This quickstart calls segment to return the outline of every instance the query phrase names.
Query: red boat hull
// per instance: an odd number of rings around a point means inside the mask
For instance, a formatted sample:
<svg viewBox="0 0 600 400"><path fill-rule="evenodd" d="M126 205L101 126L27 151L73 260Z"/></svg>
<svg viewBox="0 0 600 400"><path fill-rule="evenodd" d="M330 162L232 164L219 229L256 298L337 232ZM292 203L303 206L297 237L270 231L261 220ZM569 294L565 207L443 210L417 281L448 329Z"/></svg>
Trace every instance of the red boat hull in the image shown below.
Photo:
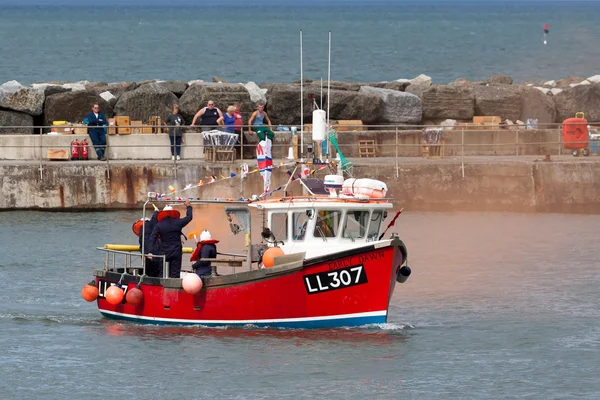
<svg viewBox="0 0 600 400"><path fill-rule="evenodd" d="M110 304L103 296L107 287L119 281L121 274L101 270L96 272L100 295L97 302L100 311L106 317L146 323L171 324L195 324L209 326L247 325L292 328L317 328L361 325L383 323L387 321L388 306L395 286L397 273L404 260L398 241L394 240L381 246L371 245L315 259L305 260L296 267L253 271L231 276L208 279L204 288L197 295L188 294L181 287L180 280L144 279L140 287L144 295L143 303L136 307L124 302L117 305ZM122 282L127 291L139 283L139 276L125 275Z"/></svg>

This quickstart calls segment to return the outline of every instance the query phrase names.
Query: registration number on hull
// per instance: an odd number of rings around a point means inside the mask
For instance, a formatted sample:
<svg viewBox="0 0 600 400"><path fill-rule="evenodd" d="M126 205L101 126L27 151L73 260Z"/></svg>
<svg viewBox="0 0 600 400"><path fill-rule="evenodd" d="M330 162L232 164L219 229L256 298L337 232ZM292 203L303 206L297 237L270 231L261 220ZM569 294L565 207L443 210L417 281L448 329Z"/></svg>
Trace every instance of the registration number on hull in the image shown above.
<svg viewBox="0 0 600 400"><path fill-rule="evenodd" d="M331 271L327 271L303 276L305 286L308 294L315 294L349 287L367 283L368 282L365 270L363 264L352 266Z"/></svg>
<svg viewBox="0 0 600 400"><path fill-rule="evenodd" d="M98 297L105 298L105 294L107 289L111 286L114 286L115 284L114 282L110 282L101 280L99 280L98 285L99 293ZM127 285L122 285L122 289L125 295L127 293L127 289L128 289Z"/></svg>

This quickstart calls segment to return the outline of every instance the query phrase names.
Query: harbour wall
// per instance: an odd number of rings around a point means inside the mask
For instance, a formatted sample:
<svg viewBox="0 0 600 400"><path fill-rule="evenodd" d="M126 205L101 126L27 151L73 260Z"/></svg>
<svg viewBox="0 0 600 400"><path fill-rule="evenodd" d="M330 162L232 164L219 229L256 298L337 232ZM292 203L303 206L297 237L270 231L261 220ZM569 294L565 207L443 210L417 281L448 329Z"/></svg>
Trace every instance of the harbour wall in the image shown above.
<svg viewBox="0 0 600 400"><path fill-rule="evenodd" d="M600 213L600 162L594 158L579 159L556 156L554 161L546 162L523 158L500 160L496 157L469 159L464 163L464 178L461 160L438 160L404 159L396 166L394 159L354 160L354 176L375 178L387 182L390 196L394 198L398 206L413 211L488 211ZM180 189L207 176L228 176L233 171L239 171L239 167L228 165L215 166L197 162L167 163L129 161L112 163L109 167L104 163L95 162L81 163L45 163L40 173L40 163L0 164L1 193L0 210L31 209L58 210L108 210L140 207L149 191L167 192L170 184ZM255 172L242 181L238 177L223 180L184 192L181 196L208 199L247 196L262 193L262 178ZM287 173L294 167L283 167L274 169L272 187L280 186L288 180ZM288 188L296 196L303 191L297 183L292 183Z"/></svg>

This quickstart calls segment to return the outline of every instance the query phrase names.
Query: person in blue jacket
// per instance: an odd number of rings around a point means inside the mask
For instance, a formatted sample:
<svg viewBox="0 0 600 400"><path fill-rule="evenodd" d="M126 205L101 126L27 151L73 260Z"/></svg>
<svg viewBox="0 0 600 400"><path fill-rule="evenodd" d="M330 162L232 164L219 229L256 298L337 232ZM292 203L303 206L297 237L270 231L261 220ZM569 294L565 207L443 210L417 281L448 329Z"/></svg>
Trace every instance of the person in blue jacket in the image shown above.
<svg viewBox="0 0 600 400"><path fill-rule="evenodd" d="M147 255L151 258L152 254L165 255L165 262L169 262L169 278L180 278L181 265L182 261L182 245L181 238L183 234L182 230L192 219L192 208L189 200L185 200L186 212L186 216L181 219L179 211L174 210L171 206L167 206L157 214L157 223L154 228L149 239ZM160 259L159 263L163 262Z"/></svg>
<svg viewBox="0 0 600 400"><path fill-rule="evenodd" d="M106 141L106 126L108 121L103 113L101 113L98 104L93 104L91 112L87 114L88 134L94 146L97 156L100 161L106 161L105 153Z"/></svg>

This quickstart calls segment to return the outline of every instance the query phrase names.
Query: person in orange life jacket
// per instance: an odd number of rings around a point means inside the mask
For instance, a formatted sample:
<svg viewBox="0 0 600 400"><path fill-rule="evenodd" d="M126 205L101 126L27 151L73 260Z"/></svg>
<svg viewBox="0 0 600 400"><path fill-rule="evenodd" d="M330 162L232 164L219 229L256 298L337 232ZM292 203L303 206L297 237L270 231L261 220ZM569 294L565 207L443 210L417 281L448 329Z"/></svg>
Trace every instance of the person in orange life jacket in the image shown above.
<svg viewBox="0 0 600 400"><path fill-rule="evenodd" d="M151 257L152 254L165 255L165 262L169 262L169 278L180 278L181 265L182 259L182 247L181 236L183 235L182 230L192 219L192 208L189 200L185 200L186 212L186 216L181 219L179 211L174 210L171 206L167 206L157 214L157 223L154 228L149 240L147 255ZM161 276L163 266L161 264Z"/></svg>
<svg viewBox="0 0 600 400"><path fill-rule="evenodd" d="M217 248L216 244L220 242L213 238L209 231L205 230L200 234L200 239L190 258L190 261L195 261L192 267L198 276L201 278L212 275L212 266L210 265L210 261L200 261L201 258L217 258Z"/></svg>
<svg viewBox="0 0 600 400"><path fill-rule="evenodd" d="M92 107L92 111L87 114L88 134L92 142L97 155L100 161L106 161L105 154L104 154L106 146L106 132L105 127L107 124L107 120L103 113L100 113L99 106L96 102Z"/></svg>
<svg viewBox="0 0 600 400"><path fill-rule="evenodd" d="M222 112L214 106L214 101L209 100L206 107L203 108L197 112L193 119L191 126L194 126L198 118L201 118L201 123L202 131L209 131L215 129L218 125L217 120L223 116Z"/></svg>
<svg viewBox="0 0 600 400"><path fill-rule="evenodd" d="M157 217L159 210L153 203L155 211L150 219L146 218L135 222L132 228L134 232L139 238L140 251L142 251L142 246L145 253L147 254L148 252L150 237L157 222ZM152 277L161 277L161 263L156 259L148 258L145 263L146 267L146 275Z"/></svg>

